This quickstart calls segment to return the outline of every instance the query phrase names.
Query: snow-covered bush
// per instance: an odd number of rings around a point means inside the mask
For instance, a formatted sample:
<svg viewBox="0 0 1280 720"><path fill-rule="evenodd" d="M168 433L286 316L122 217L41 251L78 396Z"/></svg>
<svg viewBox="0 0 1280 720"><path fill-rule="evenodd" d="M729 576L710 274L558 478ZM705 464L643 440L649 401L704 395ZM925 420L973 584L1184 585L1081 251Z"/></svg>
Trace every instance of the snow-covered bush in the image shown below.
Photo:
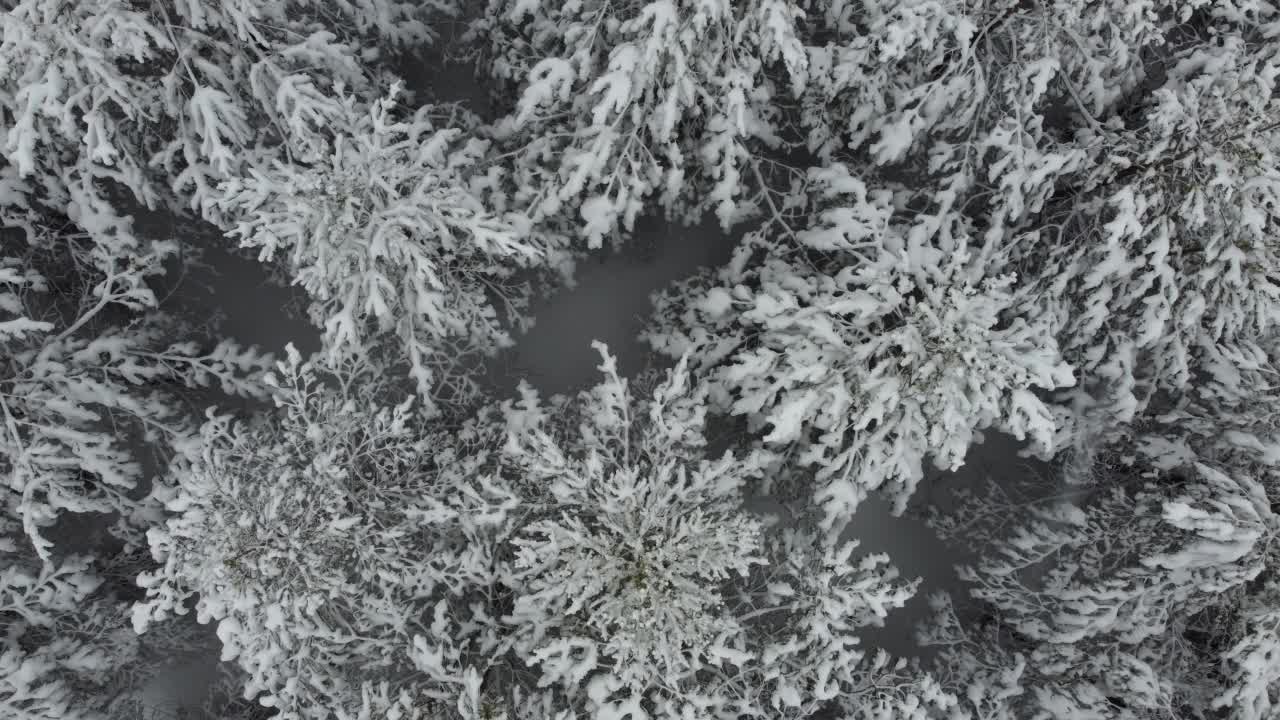
<svg viewBox="0 0 1280 720"><path fill-rule="evenodd" d="M842 164L811 173L823 207L810 226L787 237L751 234L733 261L716 274L688 281L659 299L657 320L646 336L657 349L671 355L689 354L706 376L717 409L748 418L766 446L794 455L790 461L815 469L815 499L824 506L826 527L839 530L868 491L884 488L901 510L921 477L926 458L947 469L959 466L977 432L990 426L1050 449L1055 428L1051 414L1037 392L1072 385L1073 379L1045 325L1018 316L1014 275L987 275L973 264L964 225L954 218L949 242L921 242L919 229L935 218L925 217L911 225L898 217L892 191L870 189Z"/></svg>
<svg viewBox="0 0 1280 720"><path fill-rule="evenodd" d="M527 223L514 213L497 213L482 201L487 142L467 137L463 128L476 124L457 108L426 106L402 119L393 111L399 86L367 112L351 103L350 134L338 133L313 164L277 162L223 185L218 204L239 221L229 235L268 263L280 255L294 283L303 286L312 298L312 319L323 329L326 348L331 355L379 353L407 364L421 395L430 403L438 395L464 400L474 394L470 372L478 356L490 355L512 343L507 328L525 326L529 284L516 273L558 261L559 249L530 242Z"/></svg>

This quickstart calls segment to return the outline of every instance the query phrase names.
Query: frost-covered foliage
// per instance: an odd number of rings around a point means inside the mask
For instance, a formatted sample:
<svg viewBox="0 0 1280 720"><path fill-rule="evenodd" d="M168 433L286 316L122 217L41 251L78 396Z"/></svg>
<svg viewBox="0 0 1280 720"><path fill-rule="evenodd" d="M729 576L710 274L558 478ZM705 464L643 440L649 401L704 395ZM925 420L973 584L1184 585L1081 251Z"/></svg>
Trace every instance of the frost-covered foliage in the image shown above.
<svg viewBox="0 0 1280 720"><path fill-rule="evenodd" d="M1273 716L1280 708L1280 665L1275 661L1280 655L1280 587L1272 574L1261 586L1244 596L1234 610L1233 624L1222 629L1233 644L1220 657L1224 680L1222 690L1212 699L1215 709L1226 709L1233 720L1262 720Z"/></svg>
<svg viewBox="0 0 1280 720"><path fill-rule="evenodd" d="M1276 502L1280 502L1280 259L1277 255L1280 6L1260 0L858 0L487 1L461 37L494 99L495 118L406 94L393 75L400 57L436 40L432 24L461 10L450 0L91 2L12 0L0 20L0 209L6 234L0 261L0 467L9 489L0 526L0 716L92 720L142 707L131 690L166 646L186 643L187 613L216 624L228 670L208 699L209 717L296 720L663 718L1163 718L1273 720L1280 707ZM667 289L645 338L676 367L626 380L603 348L602 381L588 392L543 401L526 385L506 403L483 397L477 364L529 326L529 291L547 273L569 279L575 234L591 249L631 231L639 215L660 210L689 222L708 214L746 233L731 262ZM933 519L939 533L978 559L960 572L972 598L939 597L922 641L938 648L936 673L863 646L859 637L914 593L885 555L859 557L844 533L863 498L880 491L902 512L929 465L954 470L987 429L1011 434L1051 465L1052 489L1000 479ZM307 362L291 350L264 393L255 380L265 358L166 317L156 292L192 241L142 239L129 213L141 207L198 214L309 293L323 351ZM209 413L200 433L182 407L183 393L216 390L276 400L257 416ZM91 563L59 538L85 516L110 524L111 548ZM127 632L119 576L132 571L144 530L154 559ZM759 494L788 505L795 525L781 529L745 508ZM707 424L744 428L725 451L708 449Z"/></svg>
<svg viewBox="0 0 1280 720"><path fill-rule="evenodd" d="M122 196L144 206L191 207L216 220L212 194L220 181L274 157L307 160L344 109L336 86L372 99L382 94L387 84L380 58L433 38L427 17L434 11L452 11L448 2L417 3L392 0L258 2L251 0L202 0L144 3L122 1L17 0L0 17L0 105L6 118L3 157L16 174L35 183L34 196L96 238L119 224Z"/></svg>
<svg viewBox="0 0 1280 720"><path fill-rule="evenodd" d="M92 708L104 698L96 696L79 675L106 674L119 657L113 657L116 651L125 656L129 645L136 642L125 626L99 628L93 626L108 613L82 607L100 581L91 571L92 560L84 556L72 556L55 563L41 561L21 539L18 523L0 517L0 528L5 531L0 543L0 619L5 625L5 636L0 647L0 711L4 717L25 720L97 720Z"/></svg>
<svg viewBox="0 0 1280 720"><path fill-rule="evenodd" d="M218 204L240 220L229 235L268 263L279 254L295 284L303 286L312 298L312 320L324 330L325 345L332 357L367 354L381 342L392 346L381 354L403 360L423 397L468 398L476 393L469 374L476 359L512 344L506 328L524 326L529 289L516 273L559 259L559 249L531 243L523 216L495 211L483 202L486 142L466 135L463 128L476 124L456 108L426 106L403 118L394 109L398 88L368 111L358 108L353 97L346 104L351 134L338 133L313 164L278 162L223 185Z"/></svg>
<svg viewBox="0 0 1280 720"><path fill-rule="evenodd" d="M0 462L9 492L8 509L19 520L39 556L48 559L52 545L40 532L66 513L101 513L117 519L119 536L132 542L156 517L154 504L139 499L146 445L160 455L168 444L185 439L193 429L178 399L181 388L217 387L234 395L262 395L252 376L263 366L262 356L229 340L206 347L191 341L179 341L182 325L154 312L156 299L148 281L175 250L173 243L156 242L140 248L97 243L83 234L64 234L47 227L29 227L26 236L7 230L0 269L0 353L6 360L0 374Z"/></svg>
<svg viewBox="0 0 1280 720"><path fill-rule="evenodd" d="M763 523L740 504L744 484L763 470L759 455L706 457L703 390L693 388L683 363L644 398L634 396L606 354L604 382L588 393L543 405L527 387L519 400L488 408L460 428L431 430L406 402L380 406L371 378L336 371L325 384L312 366L293 354L276 376L278 417L239 427L218 416L206 425L204 451L192 455L165 500L174 517L150 538L163 567L142 577L149 598L134 611L137 628L184 609L193 595L201 621L216 620L226 659L235 659L250 675L245 691L290 718L358 717L364 704L383 714L399 702L436 716L549 718L563 712L681 717L696 711L737 717L808 716L834 706L860 718L912 707L945 707L952 700L913 666L860 648L858 629L879 623L913 593L883 556L852 557L857 543L827 544L803 528L765 535Z"/></svg>
<svg viewBox="0 0 1280 720"><path fill-rule="evenodd" d="M815 7L806 17L809 65L798 126L822 166L772 192L760 221L728 266L680 284L660 297L648 340L668 356L690 353L708 383L713 410L746 417L757 442L790 468L811 468L827 525L837 531L868 490L882 489L903 508L929 459L953 468L985 426L1029 439L1029 451L1055 460L1070 489L1059 502L1013 503L998 494L976 498L942 530L985 558L963 575L977 597L954 612L941 600L932 642L946 646L941 667L964 712L980 717L1207 717L1219 711L1266 718L1277 689L1265 659L1274 633L1262 608L1275 570L1275 336L1276 90L1280 10L1269 4L1152 2L968 3L872 2Z"/></svg>
<svg viewBox="0 0 1280 720"><path fill-rule="evenodd" d="M216 622L224 661L235 661L247 672L245 694L279 710L281 718L360 717L362 703L378 701L376 713L389 713L392 706L422 705L408 653L413 634L441 634L462 643L464 635L439 625L439 616L455 595L485 583L484 536L514 501L494 493L477 471L485 461L483 437L425 428L411 398L386 406L383 379L360 365L339 366L326 373L301 359L293 348L269 378L278 410L275 416L247 424L213 414L203 428L203 441L171 472L172 484L157 492L174 516L149 533L152 551L163 566L139 579L148 596L135 610L134 625L141 633L157 620L186 613L192 597L200 622Z"/></svg>
<svg viewBox="0 0 1280 720"><path fill-rule="evenodd" d="M147 682L180 655L198 647L187 627L171 623L159 627L148 638L139 639L129 626L130 596L139 556L113 544L91 548L94 554L62 553L54 559L39 558L33 545L23 537L21 523L9 515L0 518L0 625L5 629L0 645L0 716L20 720L136 720Z"/></svg>
<svg viewBox="0 0 1280 720"><path fill-rule="evenodd" d="M900 504L910 492L921 459L931 454L947 465L960 458L971 429L1007 423L1015 434L1031 433L1044 454L1072 448L1085 457L1096 438L1136 418L1158 394L1181 390L1193 380L1196 354L1230 351L1269 329L1280 293L1272 235L1276 220L1276 88L1280 10L1266 4L1081 2L1033 4L873 2L816 6L804 16L808 80L791 130L802 134L821 167L776 177L743 251L720 275L687 283L666 294L650 341L672 355L694 347L717 380L744 394L718 399L774 428L766 441L794 446L802 462L821 460L820 473L839 472L840 483L821 485L829 511L846 512L860 497L845 480L846 463L834 451L806 457L807 446L854 449L864 467L902 465L853 483L853 488L887 485ZM885 435L869 440L865 450L834 433L828 414L844 419L849 401L825 401L832 366L847 364L863 375L884 372L878 362L837 344L821 353L794 350L864 330L836 292L891 265L889 285L904 277L945 317L939 296L972 298L964 303L987 319L945 319L924 364L916 350L894 350L892 361L933 369L937 348L953 341L966 362L993 351L972 349L988 328L996 346L1008 339L1024 348L1014 366L965 367L959 381L983 399L959 421L949 414L955 402L927 406L902 434L873 397L851 401ZM862 348L894 341L876 325ZM818 394L779 393L796 386L818 388ZM766 281L780 287L759 307ZM917 385L905 403L933 394ZM780 359L757 355L761 339ZM784 373L778 363L804 366Z"/></svg>
<svg viewBox="0 0 1280 720"><path fill-rule="evenodd" d="M1275 90L1280 64L1274 40L1280 29L1280 10L1269 5L1247 12L1231 3L1213 4L1202 32L1216 32L1220 40L1174 47L1161 86L1126 109L1125 123L1115 122L1104 143L1109 157L1087 173L1085 200L1050 202L1038 241L1017 250L1026 261L1043 267L1031 298L1063 298L1066 302L1039 302L1062 343L1064 355L1089 379L1070 397L1077 416L1114 423L1128 422L1162 393L1178 391L1193 383L1201 354L1217 354L1216 346L1234 347L1271 332L1280 301L1274 233L1280 210L1280 184L1276 171L1280 137ZM1068 425L1063 434L1084 435L1084 431Z"/></svg>
<svg viewBox="0 0 1280 720"><path fill-rule="evenodd" d="M594 248L621 230L631 230L636 218L656 205L694 219L712 206L726 226L742 213L743 190L773 166L761 154L782 145L775 126L784 104L804 86L808 62L799 32L800 4L783 0L687 2L680 0L563 3L516 0L492 0L469 34L479 43L485 74L499 83L503 107L511 112L493 131L513 148L515 185L526 193L535 217L568 213L581 220L580 231Z"/></svg>
<svg viewBox="0 0 1280 720"><path fill-rule="evenodd" d="M7 216L18 222L4 230L0 258L0 474L5 484L4 514L0 518L0 620L5 630L0 659L0 717L44 720L118 718L159 662L156 649L138 641L127 623L134 551L144 544L143 532L161 518L159 505L149 495L148 472L196 430L184 403L209 389L252 398L263 394L255 378L266 358L231 341L213 342L201 338L183 323L159 313L153 284L176 251L174 242L130 243L127 236L97 243L88 233L66 231L33 214ZM182 628L166 624L152 640L176 639ZM108 531L100 537L82 531L96 526Z"/></svg>
<svg viewBox="0 0 1280 720"><path fill-rule="evenodd" d="M977 432L990 426L1050 450L1055 428L1051 412L1036 392L1072 385L1073 379L1044 323L1030 323L1018 314L1014 274L985 276L974 264L964 226L957 221L946 243L920 242L921 230L932 218L909 224L897 216L893 192L870 190L842 164L811 173L823 206L811 225L785 238L751 234L732 262L715 275L695 278L659 299L657 325L647 333L651 343L669 355L689 354L705 372L717 408L749 419L766 446L795 454L792 461L813 468L817 482L815 499L824 506L826 526L840 529L868 491L884 488L902 508L921 477L926 458L943 468L958 468Z"/></svg>
<svg viewBox="0 0 1280 720"><path fill-rule="evenodd" d="M1053 499L1019 505L998 485L984 497L970 497L956 513L936 516L935 523L944 538L987 549L978 564L960 570L990 627L963 627L944 598L935 599L943 618L926 634L930 643L943 645L942 661L957 684L974 683L971 675L983 666L1002 668L970 701L1003 707L997 717L1208 717L1223 707L1235 718L1269 718L1280 684L1266 653L1276 640L1266 605L1273 601L1280 521L1271 508L1279 488L1275 467L1221 452L1222 442L1176 426L1164 432L1157 427L1098 461L1096 489L1074 500Z"/></svg>
<svg viewBox="0 0 1280 720"><path fill-rule="evenodd" d="M779 712L804 718L834 705L854 717L948 702L928 681L859 646L857 629L878 623L911 595L912 585L895 582L896 572L882 555L852 559L856 543L826 544L804 528L766 534L762 521L744 510L740 496L765 468L763 454L708 456L705 443L706 385L692 386L686 358L645 396L634 394L600 345L604 382L573 400L561 398L545 409L527 392L521 406L508 406L508 420L514 427L509 446L522 479L543 494L548 510L514 535L512 627L509 643L517 656L537 670L538 686L558 687L575 706L584 701L587 713L612 718L629 712L677 718L693 712L715 716L770 717Z"/></svg>

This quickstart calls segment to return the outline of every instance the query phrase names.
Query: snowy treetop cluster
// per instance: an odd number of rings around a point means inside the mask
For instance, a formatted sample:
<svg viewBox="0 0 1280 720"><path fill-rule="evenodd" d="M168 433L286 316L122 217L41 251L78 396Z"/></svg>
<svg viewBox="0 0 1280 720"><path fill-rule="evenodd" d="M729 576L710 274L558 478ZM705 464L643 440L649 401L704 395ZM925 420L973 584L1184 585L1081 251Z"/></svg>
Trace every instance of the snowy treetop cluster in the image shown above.
<svg viewBox="0 0 1280 720"><path fill-rule="evenodd" d="M0 0L0 477L0 719L32 720L163 718L152 697L165 668L211 652L221 659L193 715L211 720L1050 720L1277 720L1280 704L1280 3L1254 0ZM488 379L497 360L532 333L537 299L572 286L581 262L632 244L641 218L695 225L710 217L735 244L731 259L660 289L641 337L654 354L648 370L629 377L600 342L598 376L581 391L545 397L526 381L504 395ZM860 549L855 514L872 497L919 517L968 559L957 568L962 592L932 592L913 656L894 656L868 639L923 586L898 570L899 557ZM267 282L296 288L320 349L304 354L300 336L252 346L231 335L218 305L195 310L179 298L237 253ZM999 432L1048 472L1000 471L931 503L920 488ZM464 101L446 79L461 70L476 91Z"/></svg>

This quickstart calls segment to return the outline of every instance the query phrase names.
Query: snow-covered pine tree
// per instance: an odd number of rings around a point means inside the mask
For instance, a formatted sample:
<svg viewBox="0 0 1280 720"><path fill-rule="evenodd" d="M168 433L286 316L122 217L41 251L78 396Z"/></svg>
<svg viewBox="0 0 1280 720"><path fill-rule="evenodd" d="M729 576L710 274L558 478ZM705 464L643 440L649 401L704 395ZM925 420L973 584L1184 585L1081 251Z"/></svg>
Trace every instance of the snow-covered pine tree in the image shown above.
<svg viewBox="0 0 1280 720"><path fill-rule="evenodd" d="M1273 237L1280 217L1280 183L1276 153L1280 143L1277 91L1280 57L1273 40L1280 32L1280 8L1229 3L1211 3L1167 26L1158 57L1140 86L1095 118L1104 125L1090 144L1099 148L1070 192L1058 191L1037 216L1021 223L1021 243L1008 251L1031 282L1025 293L1031 314L1048 318L1066 359L1079 369L1082 383L1061 397L1061 436L1087 452L1089 442L1143 413L1149 406L1161 413L1163 399L1197 382L1198 371L1223 352L1257 354L1248 347L1274 332L1273 322L1280 307L1280 260Z"/></svg>
<svg viewBox="0 0 1280 720"><path fill-rule="evenodd" d="M126 230L118 225L124 202L146 207L191 208L220 225L213 194L219 182L274 158L311 161L329 127L344 116L339 86L372 102L390 85L386 59L431 40L430 15L454 10L447 0L425 3L384 0L352 2L201 0L139 4L120 0L86 3L69 0L15 0L0 18L0 105L6 118L3 157L21 178L30 178L38 201L65 215L94 237Z"/></svg>
<svg viewBox="0 0 1280 720"><path fill-rule="evenodd" d="M143 555L110 541L68 550L58 547L53 558L42 558L24 537L15 513L0 516L0 621L5 630L0 645L0 713L15 720L143 720L157 717L150 691L157 677L185 656L207 649L195 625L173 622L162 624L140 639L130 626L130 609L137 590L133 583Z"/></svg>
<svg viewBox="0 0 1280 720"><path fill-rule="evenodd" d="M193 210L225 231L252 221L246 208L228 200L221 183L249 175L274 181L282 164L298 175L314 174L317 166L334 162L334 137L357 136L395 77L390 69L403 53L418 51L436 38L430 23L457 11L448 0L417 2L386 0L347 2L204 0L139 4L126 2L80 3L61 0L20 0L0 18L0 106L6 119L2 201L24 211L64 216L94 242L110 243L116 252L131 248L146 262L147 242L135 236L129 212L137 208L183 213ZM412 357L420 375L439 357L425 358ZM362 301L388 292L381 287L361 294Z"/></svg>
<svg viewBox="0 0 1280 720"><path fill-rule="evenodd" d="M23 541L21 523L8 513L0 518L0 619L6 629L0 645L0 711L5 717L20 720L99 720L96 710L105 706L106 692L96 696L92 683L86 682L93 673L105 674L135 644L127 626L117 625L115 630L125 630L122 636L110 627L110 610L87 600L102 581L91 571L92 561L88 556L69 556L54 562L37 556L31 543Z"/></svg>
<svg viewBox="0 0 1280 720"><path fill-rule="evenodd" d="M1034 417L1038 450L1087 447L1091 436L1135 417L1155 394L1189 383L1191 358L1202 344L1229 343L1266 329L1277 299L1274 250L1265 238L1275 222L1274 126L1277 10L1226 3L1150 3L1138 11L1117 2L914 4L876 2L816 8L805 16L809 59L802 113L789 128L803 134L822 166L767 193L758 228L728 268L669 291L649 339L673 356L693 347L720 384L719 404L756 417L758 430L783 421L768 437L798 450L797 459L837 469L844 489L819 485L829 509L845 514L865 489L887 483L900 505L908 495L920 461L931 453L948 465L962 457L970 430L1006 422L1022 433ZM804 455L806 446L858 447L834 433L823 414L833 403L782 391L793 386L856 397L867 389L849 380L833 383L829 368L848 362L859 373L879 373L842 333L872 331L870 347L887 335L861 326L837 295L874 272L889 286L919 287L921 282L994 301L986 311L995 349L1019 332L1037 371L999 369L970 389L989 396L961 421L930 409L925 424L947 427L905 449L873 440L850 472L901 460L902 470L873 471L851 491L832 452ZM778 360L756 355L761 344L803 366L780 374ZM931 338L927 373L950 353L941 337ZM810 343L832 347L820 353L780 352ZM985 339L966 328L956 349ZM952 317L939 326L982 328ZM757 287L768 281L782 287L768 295ZM1063 389L1050 404L1039 391ZM885 437L898 431L876 419Z"/></svg>
<svg viewBox="0 0 1280 720"><path fill-rule="evenodd" d="M1159 37L1129 88L1093 112L1092 146L1100 150L1037 211L1017 224L1018 243L997 251L1031 279L1024 293L1028 316L1049 319L1066 359L1079 369L1081 384L1059 397L1059 445L1074 449L1061 469L1073 500L1030 510L1033 519L1010 522L1029 510L988 495L942 523L946 535L984 550L987 558L967 573L992 620L981 629L950 618L939 638L957 686L990 680L972 699L1015 718L1042 714L1090 717L1271 717L1280 691L1268 653L1276 646L1276 629L1266 609L1274 594L1277 454L1275 364L1276 259L1276 79L1280 66L1273 39L1280 31L1280 10L1272 6L1224 2L1157 10L1145 16Z"/></svg>
<svg viewBox="0 0 1280 720"><path fill-rule="evenodd" d="M554 265L568 274L563 247L539 242L521 213L496 211L486 199L493 191L486 172L488 143L468 134L479 121L457 106L426 106L407 114L397 107L398 84L389 95L367 109L344 95L346 118L335 127L315 163L276 161L222 185L218 204L239 221L229 234L243 248L257 249L263 262L279 259L312 299L311 314L331 357L375 354L404 364L428 406L441 399L458 402L474 399L476 362L511 344L509 329L526 327L532 270Z"/></svg>
<svg viewBox="0 0 1280 720"><path fill-rule="evenodd" d="M985 688L970 697L975 713L983 703L1011 718L1036 716L1144 718L1162 714L1183 717L1212 717L1224 709L1231 718L1269 718L1280 700L1280 676L1266 656L1278 643L1268 604L1274 602L1274 574L1280 566L1280 518L1272 511L1280 492L1274 412L1277 398L1272 379L1255 388L1250 404L1233 403L1221 384L1204 381L1208 389L1166 414L1144 417L1142 424L1095 456L1092 487L1028 503L1011 502L1006 478L994 478L986 496L969 496L955 512L935 515L934 522L944 540L969 544L983 559L960 573L970 584L977 609L989 618L983 625L959 623L947 598L937 598L940 620L926 632L929 643L942 645L943 674L957 684ZM1269 362L1262 366L1220 369L1237 377L1273 376L1275 365ZM974 675L984 667L1001 669L980 683Z"/></svg>
<svg viewBox="0 0 1280 720"><path fill-rule="evenodd" d="M750 232L730 263L715 274L696 277L659 297L656 324L645 335L659 351L675 356L689 354L710 386L714 408L745 417L764 445L815 471L814 499L824 508L824 526L837 533L869 491L883 489L902 510L921 476L926 459L946 469L959 466L978 431L991 427L1026 439L1049 451L1055 430L1052 414L1037 392L1072 385L1073 378L1044 322L1029 323L1018 311L1014 274L984 274L975 269L973 226L959 214L902 213L907 194L869 187L843 164L810 171L813 218L801 227Z"/></svg>
<svg viewBox="0 0 1280 720"><path fill-rule="evenodd" d="M484 77L495 84L501 110L509 113L491 130L511 154L514 181L535 220L557 215L572 216L591 247L632 228L637 217L656 208L695 222L710 208L727 228L746 210L743 192L759 174L777 175L774 156L787 154L777 125L787 104L795 104L806 79L808 61L800 34L801 5L785 0L689 2L533 2L492 0L469 31Z"/></svg>
<svg viewBox="0 0 1280 720"><path fill-rule="evenodd" d="M503 644L544 696L532 705L603 718L632 717L809 717L835 711L855 719L945 709L954 700L916 667L861 648L858 628L878 624L914 592L882 555L853 556L857 543L825 544L813 527L766 531L764 520L743 508L742 494L760 481L767 457L763 452L708 454L705 436L707 386L695 383L686 357L663 377L642 377L643 395L618 375L614 359L600 343L602 380L596 387L571 398L560 396L545 405L525 386L520 402L504 405L510 434L506 449L530 513L511 534L508 584L513 594Z"/></svg>
<svg viewBox="0 0 1280 720"><path fill-rule="evenodd" d="M212 413L198 442L175 465L159 494L172 516L149 533L152 552L162 565L139 578L148 595L134 610L134 628L145 633L156 621L187 613L192 599L200 622L216 622L224 661L234 661L246 674L244 696L276 709L281 720L380 717L409 709L435 717L456 699L456 689L414 666L412 638L419 634L458 649L451 662L483 665L491 640L484 620L497 612L484 601L496 582L492 546L516 500L500 483L485 476L491 453L502 445L502 423L477 423L475 431L427 423L412 394L405 396L382 368L351 358L340 364L306 363L291 346L269 378L277 412L247 423Z"/></svg>
<svg viewBox="0 0 1280 720"><path fill-rule="evenodd" d="M182 388L211 388L235 395L265 397L254 377L267 358L232 341L209 343L183 339L183 324L156 311L156 298L150 282L175 250L173 242L149 242L143 251L127 244L95 242L88 234L29 224L24 230L6 229L0 268L0 354L7 360L0 374L0 454L10 495L7 504L39 556L48 559L51 543L41 533L66 513L97 514L115 521L120 539L137 544L157 509L145 499L144 467L153 461L146 449L162 458L171 444L185 440L194 429L179 399Z"/></svg>
<svg viewBox="0 0 1280 720"><path fill-rule="evenodd" d="M0 622L5 628L0 689L0 715L19 719L103 718L129 700L158 662L153 647L139 644L128 625L133 556L145 545L144 532L161 514L149 491L149 473L195 430L185 404L192 395L213 391L251 397L264 395L255 378L266 358L231 341L211 342L177 319L159 313L153 282L177 249L172 242L140 243L127 236L98 240L30 209L20 214L11 205L0 249L0 475L5 479L4 513L0 520ZM152 640L172 639L180 647L182 627L165 626Z"/></svg>
<svg viewBox="0 0 1280 720"><path fill-rule="evenodd" d="M62 215L95 242L111 243L114 253L132 249L147 263L147 242L134 234L131 210L193 211L225 231L262 219L243 216L255 210L229 200L220 183L244 177L283 182L282 173L315 179L318 168L335 162L334 138L367 136L369 108L377 108L394 79L393 64L436 40L431 23L458 10L450 1L364 0L353 2L206 0L141 4L120 0L85 3L61 0L20 0L0 18L0 106L6 132L0 157L4 162L0 194L6 213ZM385 316L375 302L406 288L357 291L351 313ZM447 187L421 200L466 208L461 214L475 214L476 200L462 200L462 188ZM440 354L425 359L420 347L407 340L416 371L423 379ZM413 322L466 324L476 317L439 319L424 308L412 310ZM458 139L456 149L430 161L469 159L475 144ZM459 129L438 127L440 144L454 143ZM492 344L493 320L486 317L485 330L474 334ZM403 179L422 167L398 156L406 165L397 175ZM293 208L300 224L314 223L303 208ZM423 293L402 302L429 304ZM461 296L475 297L474 281ZM250 246L270 245L256 236ZM494 224L486 216L474 225ZM338 174L350 172L339 160ZM395 135L402 127L382 128ZM493 287L504 284L493 274Z"/></svg>

